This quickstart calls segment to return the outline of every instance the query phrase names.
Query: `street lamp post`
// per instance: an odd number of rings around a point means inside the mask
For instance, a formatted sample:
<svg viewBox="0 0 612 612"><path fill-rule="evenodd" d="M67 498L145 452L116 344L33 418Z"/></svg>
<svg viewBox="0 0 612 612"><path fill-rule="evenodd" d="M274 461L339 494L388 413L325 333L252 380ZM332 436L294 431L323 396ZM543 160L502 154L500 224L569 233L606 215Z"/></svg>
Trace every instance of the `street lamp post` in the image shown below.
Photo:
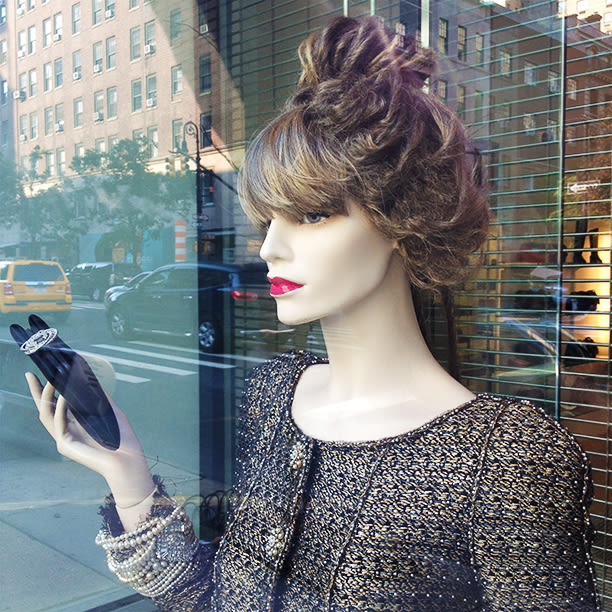
<svg viewBox="0 0 612 612"><path fill-rule="evenodd" d="M195 159L196 163L196 211L198 227L201 220L202 206L202 170L200 152L200 142L199 127L192 121L187 121L183 127L183 139L181 147L183 153L186 154L187 150L186 136L191 136L195 137L196 147Z"/></svg>

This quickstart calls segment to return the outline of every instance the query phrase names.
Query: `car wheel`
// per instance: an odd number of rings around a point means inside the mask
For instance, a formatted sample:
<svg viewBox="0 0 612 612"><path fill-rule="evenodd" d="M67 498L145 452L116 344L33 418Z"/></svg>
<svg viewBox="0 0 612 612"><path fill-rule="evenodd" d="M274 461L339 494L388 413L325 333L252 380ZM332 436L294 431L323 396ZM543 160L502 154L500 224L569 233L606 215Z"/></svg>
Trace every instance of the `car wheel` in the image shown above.
<svg viewBox="0 0 612 612"><path fill-rule="evenodd" d="M102 300L104 294L101 288L97 287L94 287L91 291L90 297L92 301L98 302Z"/></svg>
<svg viewBox="0 0 612 612"><path fill-rule="evenodd" d="M110 313L109 324L112 335L116 338L121 340L129 338L132 332L127 315L120 309L115 309Z"/></svg>
<svg viewBox="0 0 612 612"><path fill-rule="evenodd" d="M219 346L220 334L214 321L209 319L205 319L198 325L198 344L201 351L206 352L212 352Z"/></svg>

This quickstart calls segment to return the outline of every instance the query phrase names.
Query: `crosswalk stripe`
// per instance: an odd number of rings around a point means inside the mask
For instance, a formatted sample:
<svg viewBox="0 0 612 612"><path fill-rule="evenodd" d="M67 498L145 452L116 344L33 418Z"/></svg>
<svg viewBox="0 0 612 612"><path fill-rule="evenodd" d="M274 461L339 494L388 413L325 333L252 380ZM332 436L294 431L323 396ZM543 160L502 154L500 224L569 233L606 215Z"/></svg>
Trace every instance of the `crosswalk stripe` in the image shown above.
<svg viewBox="0 0 612 612"><path fill-rule="evenodd" d="M222 369L231 369L237 367L234 365L221 363L210 361L196 359L146 351L126 347L103 344L95 344L94 347L102 349L123 352L131 354L156 358L181 363L196 365L202 365Z"/></svg>
<svg viewBox="0 0 612 612"><path fill-rule="evenodd" d="M120 381L136 384L138 384L151 381L150 379L117 372L115 372L115 378Z"/></svg>
<svg viewBox="0 0 612 612"><path fill-rule="evenodd" d="M119 365L125 365L131 367L155 371L182 376L187 376L196 374L196 372L149 363L130 360L107 355L97 355L112 363L115 363Z"/></svg>

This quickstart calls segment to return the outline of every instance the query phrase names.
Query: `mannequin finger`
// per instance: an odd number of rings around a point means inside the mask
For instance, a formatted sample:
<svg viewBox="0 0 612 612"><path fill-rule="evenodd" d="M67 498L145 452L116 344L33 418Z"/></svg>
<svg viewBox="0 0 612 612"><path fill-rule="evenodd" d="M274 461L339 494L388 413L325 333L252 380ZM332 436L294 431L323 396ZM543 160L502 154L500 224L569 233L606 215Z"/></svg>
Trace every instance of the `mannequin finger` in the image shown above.
<svg viewBox="0 0 612 612"><path fill-rule="evenodd" d="M38 378L33 373L27 372L26 378L30 391L36 405L38 412L40 421L51 436L55 438L54 414L55 410L54 391L53 385L48 384L43 388Z"/></svg>

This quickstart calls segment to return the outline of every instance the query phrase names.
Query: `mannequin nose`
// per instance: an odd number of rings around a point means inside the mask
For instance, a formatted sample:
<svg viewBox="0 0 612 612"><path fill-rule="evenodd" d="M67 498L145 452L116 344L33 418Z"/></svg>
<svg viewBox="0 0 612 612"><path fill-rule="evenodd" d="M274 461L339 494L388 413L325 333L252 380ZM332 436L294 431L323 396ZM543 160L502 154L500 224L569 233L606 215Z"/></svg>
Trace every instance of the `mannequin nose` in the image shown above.
<svg viewBox="0 0 612 612"><path fill-rule="evenodd" d="M287 223L278 218L274 218L270 223L259 253L261 258L268 263L278 260L288 260L291 256L291 250L288 243L287 228Z"/></svg>

